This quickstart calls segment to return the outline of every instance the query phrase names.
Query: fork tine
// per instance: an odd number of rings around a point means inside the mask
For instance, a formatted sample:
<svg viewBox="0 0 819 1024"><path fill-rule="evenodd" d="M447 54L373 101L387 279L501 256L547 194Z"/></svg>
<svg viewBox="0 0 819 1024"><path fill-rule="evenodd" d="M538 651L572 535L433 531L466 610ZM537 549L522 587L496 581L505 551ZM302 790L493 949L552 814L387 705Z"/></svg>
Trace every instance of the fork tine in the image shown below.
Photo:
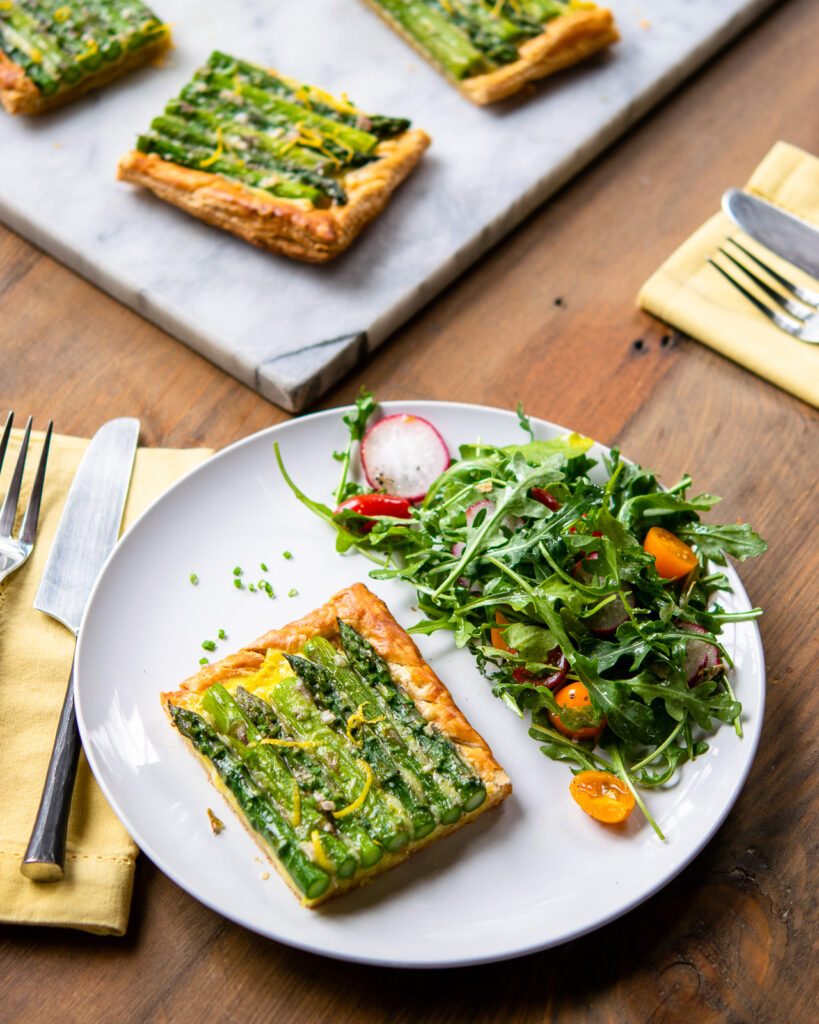
<svg viewBox="0 0 819 1024"><path fill-rule="evenodd" d="M765 263L734 238L730 236L727 240L740 250L766 272L770 276L792 293L796 298L809 305L819 308L819 292L799 286L790 281Z"/></svg>
<svg viewBox="0 0 819 1024"><path fill-rule="evenodd" d="M9 411L3 433L2 439L0 439L0 469L1 471L10 436L14 415L13 411Z"/></svg>
<svg viewBox="0 0 819 1024"><path fill-rule="evenodd" d="M800 302L793 301L772 287L723 248L717 250L749 278L767 295L791 316L798 320L804 321L813 315L816 311Z"/></svg>
<svg viewBox="0 0 819 1024"><path fill-rule="evenodd" d="M721 274L746 298L761 312L777 325L782 330L796 337L800 337L800 328L786 317L769 308L709 256L706 258L708 263Z"/></svg>
<svg viewBox="0 0 819 1024"><path fill-rule="evenodd" d="M17 461L5 500L0 511L0 537L9 537L13 526L25 464L33 417L29 416L26 426Z"/></svg>
<svg viewBox="0 0 819 1024"><path fill-rule="evenodd" d="M33 544L36 534L43 490L48 457L53 426L53 421L49 421L38 466L34 483L31 492L28 505L23 522L19 539L25 544Z"/></svg>

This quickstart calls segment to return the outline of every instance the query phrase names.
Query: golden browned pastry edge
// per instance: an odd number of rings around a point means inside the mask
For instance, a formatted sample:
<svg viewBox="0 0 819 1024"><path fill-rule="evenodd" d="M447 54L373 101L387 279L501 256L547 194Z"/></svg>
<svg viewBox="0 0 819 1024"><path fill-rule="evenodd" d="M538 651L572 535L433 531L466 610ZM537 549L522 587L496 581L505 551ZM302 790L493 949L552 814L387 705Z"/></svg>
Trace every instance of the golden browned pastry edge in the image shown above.
<svg viewBox="0 0 819 1024"><path fill-rule="evenodd" d="M172 46L171 31L166 31L157 41L128 54L123 58L85 77L71 87L59 90L51 96L44 96L22 68L0 51L0 103L9 114L39 114L63 105L89 90L101 87L117 79L128 72L144 65L159 57Z"/></svg>
<svg viewBox="0 0 819 1024"><path fill-rule="evenodd" d="M368 222L381 212L393 192L415 167L430 142L429 136L421 129L411 129L392 139L382 141L375 151L380 159L345 174L341 182L349 197L346 206L334 205L327 209L315 209L308 201L282 199L206 171L187 168L155 155L132 151L120 159L117 178L148 188L160 198L183 209L198 219L228 231L261 248L307 262L318 263L327 261L345 250Z"/></svg>
<svg viewBox="0 0 819 1024"><path fill-rule="evenodd" d="M508 98L523 89L526 84L545 77L576 63L620 39L611 10L603 8L573 11L558 17L547 23L542 34L526 41L519 48L519 60L488 73L460 80L448 75L412 36L393 21L380 5L372 0L363 0L371 9L466 96L477 105L486 105Z"/></svg>
<svg viewBox="0 0 819 1024"><path fill-rule="evenodd" d="M212 684L254 674L260 667L269 648L295 654L312 637L321 636L329 640L338 639L338 618L348 623L370 642L387 663L394 678L399 681L422 715L455 745L461 757L471 765L486 787L486 801L450 825L439 827L423 839L396 853L385 853L380 862L362 876L348 880L340 880L317 900L307 900L296 889L260 836L248 826L239 806L208 761L186 742L187 746L205 768L211 781L226 798L248 831L304 905L312 908L364 884L436 840L457 830L504 800L512 791L511 782L484 739L470 725L445 686L423 659L414 642L393 617L385 604L364 585L358 583L337 593L326 604L284 627L267 633L240 651L204 668L182 683L178 691L161 693L162 704L169 715L168 704L190 693L201 693Z"/></svg>

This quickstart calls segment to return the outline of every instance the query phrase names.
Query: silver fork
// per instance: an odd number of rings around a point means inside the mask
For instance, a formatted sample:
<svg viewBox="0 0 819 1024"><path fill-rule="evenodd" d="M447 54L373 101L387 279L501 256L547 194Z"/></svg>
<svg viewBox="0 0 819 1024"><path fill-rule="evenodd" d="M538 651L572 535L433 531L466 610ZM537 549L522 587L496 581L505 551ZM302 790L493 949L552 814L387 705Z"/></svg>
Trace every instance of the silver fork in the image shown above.
<svg viewBox="0 0 819 1024"><path fill-rule="evenodd" d="M5 499L0 510L0 582L23 565L30 555L33 548L36 535L53 424L49 421L40 458L26 511L17 537L13 536L13 530L33 420L30 416L27 422L18 457ZM13 421L13 412L9 412L0 442L0 471L7 451Z"/></svg>
<svg viewBox="0 0 819 1024"><path fill-rule="evenodd" d="M728 238L729 242L790 294L783 294L724 248L718 250L724 256L784 311L784 315L765 303L711 257L707 257L707 262L721 274L748 300L780 329L807 343L819 344L819 292L798 286L770 267L733 238Z"/></svg>

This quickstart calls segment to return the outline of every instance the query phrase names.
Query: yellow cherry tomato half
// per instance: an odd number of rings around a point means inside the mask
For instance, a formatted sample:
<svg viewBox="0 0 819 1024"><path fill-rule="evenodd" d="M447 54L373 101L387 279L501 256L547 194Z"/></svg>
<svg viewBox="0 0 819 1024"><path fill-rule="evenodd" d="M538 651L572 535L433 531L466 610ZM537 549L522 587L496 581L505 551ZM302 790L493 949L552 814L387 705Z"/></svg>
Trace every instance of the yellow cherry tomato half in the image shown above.
<svg viewBox="0 0 819 1024"><path fill-rule="evenodd" d="M575 710L581 710L592 707L588 688L581 682L571 682L556 692L555 699L559 707ZM583 727L578 729L573 729L564 724L558 713L549 711L548 716L553 726L564 735L577 739L597 738L602 732L606 725L605 718L597 725Z"/></svg>
<svg viewBox="0 0 819 1024"><path fill-rule="evenodd" d="M590 816L603 823L612 824L623 822L632 812L635 805L635 798L622 780L612 773L606 771L586 770L574 776L570 785L571 795L578 805Z"/></svg>
<svg viewBox="0 0 819 1024"><path fill-rule="evenodd" d="M505 651L513 655L518 652L509 647L503 637L502 628L492 628L490 631L491 642L492 646L500 650ZM503 627L509 624L509 620L499 611L495 611L495 620L498 627Z"/></svg>
<svg viewBox="0 0 819 1024"><path fill-rule="evenodd" d="M656 570L661 577L671 580L679 579L687 575L697 566L698 562L695 552L684 542L671 532L660 527L652 527L648 532L644 540L643 547L646 552L654 557Z"/></svg>

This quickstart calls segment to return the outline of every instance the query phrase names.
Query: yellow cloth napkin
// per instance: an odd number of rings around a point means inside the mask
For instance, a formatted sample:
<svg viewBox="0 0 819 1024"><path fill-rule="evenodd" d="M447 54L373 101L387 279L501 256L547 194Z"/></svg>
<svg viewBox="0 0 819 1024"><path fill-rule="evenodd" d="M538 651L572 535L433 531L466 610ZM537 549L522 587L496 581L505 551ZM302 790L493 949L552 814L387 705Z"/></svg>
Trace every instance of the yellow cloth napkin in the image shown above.
<svg viewBox="0 0 819 1024"><path fill-rule="evenodd" d="M709 220L675 252L644 285L638 297L639 306L814 406L819 406L819 347L796 340L774 326L706 262L706 256L714 254L728 236L737 237L746 247L795 283L817 288L812 278L776 257L742 233L721 211ZM794 146L778 141L753 173L746 189L819 227L819 159ZM728 262L717 256L730 269Z"/></svg>
<svg viewBox="0 0 819 1024"><path fill-rule="evenodd" d="M71 810L67 841L66 876L60 883L37 883L22 877L19 869L36 813L72 659L74 640L68 630L32 606L70 485L88 442L78 438L55 435L52 440L37 541L29 561L0 586L0 820L0 921L70 927L101 934L123 935L128 922L137 848L104 799L85 760L81 757ZM210 455L204 450L139 449L136 458L124 519L126 527L158 495ZM42 447L43 435L34 433L19 507L22 515ZM0 494L4 494L19 450L21 432L13 432L0 484Z"/></svg>

